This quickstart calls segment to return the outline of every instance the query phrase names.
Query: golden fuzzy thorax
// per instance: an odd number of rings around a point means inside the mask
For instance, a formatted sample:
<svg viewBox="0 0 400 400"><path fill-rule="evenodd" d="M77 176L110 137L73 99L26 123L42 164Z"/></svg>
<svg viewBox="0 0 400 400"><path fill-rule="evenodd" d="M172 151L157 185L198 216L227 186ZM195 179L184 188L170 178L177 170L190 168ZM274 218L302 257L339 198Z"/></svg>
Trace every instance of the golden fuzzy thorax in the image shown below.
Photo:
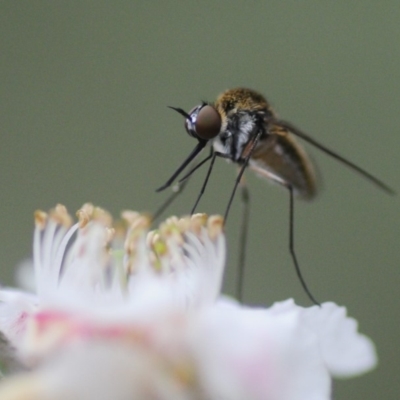
<svg viewBox="0 0 400 400"><path fill-rule="evenodd" d="M219 95L217 99L214 104L214 106L222 115L226 114L230 114L242 110L259 111L263 111L269 114L274 114L271 107L263 95L253 90L244 88L236 88L234 89L228 90Z"/></svg>

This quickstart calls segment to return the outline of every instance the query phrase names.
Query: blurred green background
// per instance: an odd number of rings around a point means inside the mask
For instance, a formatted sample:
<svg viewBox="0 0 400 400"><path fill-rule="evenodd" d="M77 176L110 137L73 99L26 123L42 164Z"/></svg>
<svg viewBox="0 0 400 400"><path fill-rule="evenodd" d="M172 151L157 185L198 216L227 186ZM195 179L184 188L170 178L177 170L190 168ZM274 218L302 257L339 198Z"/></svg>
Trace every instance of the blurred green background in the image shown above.
<svg viewBox="0 0 400 400"><path fill-rule="evenodd" d="M165 106L172 105L188 110L203 100L211 101L223 90L239 86L254 88L266 95L280 115L308 132L320 141L387 182L399 191L400 110L400 3L394 0L381 2L251 1L167 1L163 2L115 1L2 1L0 7L0 65L1 87L0 152L1 280L7 284L12 282L15 265L31 254L33 211L38 208L46 210L60 201L73 211L89 200L117 214L124 208L154 211L169 193L155 193L195 145L194 141L184 131L182 118ZM322 175L322 190L317 200L311 204L296 203L296 247L304 275L315 296L322 301L331 300L347 306L350 314L359 320L361 330L375 340L380 356L380 368L365 377L335 384L335 399L399 399L399 293L400 289L399 198L386 195L345 167L306 145ZM245 290L245 301L255 304L267 304L293 296L299 304L310 305L295 275L288 251L288 194L248 173L252 202ZM235 168L218 159L209 186L198 210L210 213L223 213L235 178ZM227 228L228 252L225 292L233 294L241 207L238 197L232 208ZM189 213L205 174L205 168L193 178L185 192L167 213Z"/></svg>

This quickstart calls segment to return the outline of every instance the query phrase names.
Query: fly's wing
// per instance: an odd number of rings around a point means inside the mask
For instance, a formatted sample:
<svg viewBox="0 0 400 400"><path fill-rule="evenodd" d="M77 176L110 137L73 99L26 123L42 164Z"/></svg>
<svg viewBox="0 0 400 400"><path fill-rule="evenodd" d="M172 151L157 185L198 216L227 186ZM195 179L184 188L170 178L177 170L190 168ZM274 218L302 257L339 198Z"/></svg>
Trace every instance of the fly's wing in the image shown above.
<svg viewBox="0 0 400 400"><path fill-rule="evenodd" d="M285 128L275 124L270 124L268 131L269 135L258 143L251 156L248 167L259 175L282 185L292 187L296 195L303 199L310 200L314 198L316 194L316 176L314 168L309 158L304 150L290 134Z"/></svg>

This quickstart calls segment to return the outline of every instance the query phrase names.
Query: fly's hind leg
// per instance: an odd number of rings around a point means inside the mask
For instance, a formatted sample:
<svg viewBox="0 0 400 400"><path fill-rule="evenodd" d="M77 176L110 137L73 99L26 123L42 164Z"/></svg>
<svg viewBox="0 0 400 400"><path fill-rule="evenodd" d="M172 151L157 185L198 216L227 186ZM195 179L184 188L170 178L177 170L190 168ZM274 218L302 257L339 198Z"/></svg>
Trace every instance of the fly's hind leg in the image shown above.
<svg viewBox="0 0 400 400"><path fill-rule="evenodd" d="M248 229L250 209L250 196L248 186L244 177L242 174L239 184L241 194L242 210L242 219L240 228L239 245L239 250L237 272L237 280L236 293L238 301L242 302L243 298L244 278L244 274L246 259L246 254L248 233Z"/></svg>
<svg viewBox="0 0 400 400"><path fill-rule="evenodd" d="M269 172L262 168L258 167L254 165L249 165L249 168L259 175L264 177L277 183L288 189L289 193L289 250L295 269L297 275L304 290L311 301L317 305L321 305L314 297L309 289L301 272L299 263L298 262L295 250L294 239L294 190L292 186L275 175Z"/></svg>

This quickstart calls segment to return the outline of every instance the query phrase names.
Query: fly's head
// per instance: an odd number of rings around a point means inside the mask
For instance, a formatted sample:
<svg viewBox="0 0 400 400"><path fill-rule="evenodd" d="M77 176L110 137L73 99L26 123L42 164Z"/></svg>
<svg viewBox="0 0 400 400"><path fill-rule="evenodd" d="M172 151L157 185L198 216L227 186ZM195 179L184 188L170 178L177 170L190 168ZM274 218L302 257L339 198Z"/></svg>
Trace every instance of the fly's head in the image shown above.
<svg viewBox="0 0 400 400"><path fill-rule="evenodd" d="M188 114L180 108L170 107L185 117L185 128L187 132L191 137L195 138L201 142L206 142L215 138L220 133L222 122L221 116L214 106L206 103L203 103L193 108Z"/></svg>

